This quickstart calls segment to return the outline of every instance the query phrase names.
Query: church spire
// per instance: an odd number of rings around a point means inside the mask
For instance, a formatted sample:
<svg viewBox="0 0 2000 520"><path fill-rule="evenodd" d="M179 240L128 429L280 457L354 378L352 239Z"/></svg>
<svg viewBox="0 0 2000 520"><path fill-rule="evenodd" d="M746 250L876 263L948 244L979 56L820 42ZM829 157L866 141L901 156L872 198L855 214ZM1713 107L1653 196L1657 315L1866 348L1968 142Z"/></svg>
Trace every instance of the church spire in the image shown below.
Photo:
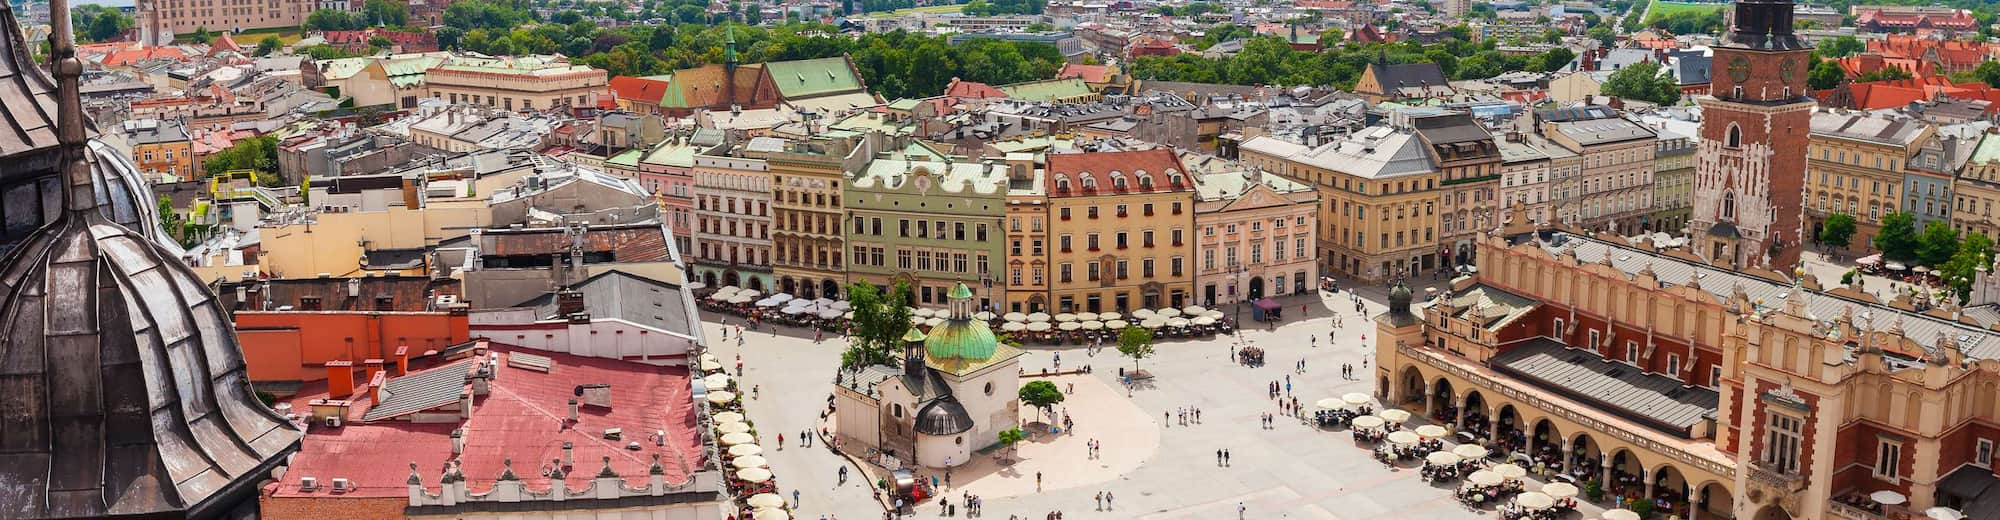
<svg viewBox="0 0 2000 520"><path fill-rule="evenodd" d="M89 165L85 159L87 122L84 118L80 98L80 77L83 66L75 51L73 26L67 2L52 2L50 6L52 32L48 39L51 43L51 72L57 84L57 136L64 178L67 187L64 192L66 210L72 212L90 211L96 209L96 199Z"/></svg>

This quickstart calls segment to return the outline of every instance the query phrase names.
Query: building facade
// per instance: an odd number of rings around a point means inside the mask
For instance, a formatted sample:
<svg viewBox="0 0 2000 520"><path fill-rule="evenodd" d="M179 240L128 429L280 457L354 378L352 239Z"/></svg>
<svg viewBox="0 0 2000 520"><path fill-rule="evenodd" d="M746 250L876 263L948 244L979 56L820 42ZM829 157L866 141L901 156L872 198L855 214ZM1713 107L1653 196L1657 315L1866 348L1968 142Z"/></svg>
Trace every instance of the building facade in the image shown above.
<svg viewBox="0 0 2000 520"><path fill-rule="evenodd" d="M2000 229L2000 220L1994 217L1994 204L2000 201L2000 138L1989 134L1981 138L1970 158L1958 174L1954 186L1955 198L1951 215L1954 228L1963 233L1978 232L1993 238Z"/></svg>
<svg viewBox="0 0 2000 520"><path fill-rule="evenodd" d="M183 179L199 177L193 155L192 141L185 126L178 121L170 120L145 119L124 121L125 140L131 147L131 159L140 172L152 175L165 175Z"/></svg>
<svg viewBox="0 0 2000 520"><path fill-rule="evenodd" d="M695 155L691 169L695 207L693 269L697 278L709 288L734 286L770 293L776 285L773 276L773 180L768 163L760 159L737 157L718 150Z"/></svg>
<svg viewBox="0 0 2000 520"><path fill-rule="evenodd" d="M1686 235L1689 217L1692 206L1692 193L1696 150L1693 137L1662 129L1658 133L1655 155L1656 164L1653 179L1653 213L1645 231L1662 232L1677 236Z"/></svg>
<svg viewBox="0 0 2000 520"><path fill-rule="evenodd" d="M1408 123L1424 146L1439 178L1439 230L1440 234L1439 255L1445 268L1472 264L1474 252L1473 241L1479 231L1488 230L1495 225L1499 209L1500 169L1504 161L1493 136L1466 111L1434 115L1411 116Z"/></svg>
<svg viewBox="0 0 2000 520"><path fill-rule="evenodd" d="M1923 122L1891 115L1859 112L1839 113L1824 112L1812 115L1808 167L1811 202L1806 212L1808 223L1806 229L1815 239L1826 218L1837 213L1853 216L1856 229L1846 249L1858 256L1873 249L1873 238L1878 234L1883 216L1903 210L1901 194L1905 183L1906 160L1915 155L1920 142L1934 134L1934 129Z"/></svg>
<svg viewBox="0 0 2000 520"><path fill-rule="evenodd" d="M1495 143L1503 159L1499 170L1501 176L1499 192L1503 216L1517 206L1523 209L1522 214L1531 222L1546 224L1550 222L1551 189L1550 166L1552 161L1544 149L1528 142L1523 133L1510 131Z"/></svg>
<svg viewBox="0 0 2000 520"><path fill-rule="evenodd" d="M1537 111L1538 129L1544 138L1578 156L1582 167L1577 176L1568 179L1567 187L1574 188L1556 209L1558 218L1563 222L1592 229L1611 229L1628 236L1650 228L1657 135L1648 127L1626 119L1609 107L1586 106Z"/></svg>
<svg viewBox="0 0 2000 520"><path fill-rule="evenodd" d="M1007 248L1006 265L1007 275L1006 308L1008 312L1050 312L1049 281L1053 272L1049 263L1048 248L1051 243L1049 233L1049 200L1044 185L1044 170L1038 167L1033 154L1016 152L1004 155L1010 171L1006 218Z"/></svg>
<svg viewBox="0 0 2000 520"><path fill-rule="evenodd" d="M951 288L961 285L985 288L974 301L977 309L988 310L1004 305L1006 284L996 269L1005 258L1006 234L1001 230L1007 206L1007 166L942 155L897 152L882 154L848 179L845 190L847 266L848 282L863 281L882 287L907 282L918 305L937 307L946 305Z"/></svg>
<svg viewBox="0 0 2000 520"><path fill-rule="evenodd" d="M843 201L846 171L858 171L873 154L869 139L795 141L766 137L754 138L743 152L745 156L765 159L771 175L773 267L777 291L805 298L823 297L837 299L844 293L842 286L848 278L843 225L846 219Z"/></svg>
<svg viewBox="0 0 2000 520"><path fill-rule="evenodd" d="M192 33L204 28L213 32L298 27L316 7L316 0L284 0L268 1L246 0L144 0L136 3L135 27L140 31L141 41L151 45L160 45L172 40L178 34Z"/></svg>
<svg viewBox="0 0 2000 520"><path fill-rule="evenodd" d="M1056 271L1049 296L1057 312L1122 312L1192 304L1193 273L1187 264L1193 246L1185 237L1193 225L1193 183L1174 151L1163 149L1137 151L1052 154L1046 157L1046 186L1052 218L1050 234L1054 239L1049 261Z"/></svg>
<svg viewBox="0 0 2000 520"><path fill-rule="evenodd" d="M607 89L608 79L606 72L586 65L572 64L563 58L548 56L513 56L494 58L466 56L456 56L427 71L425 81L429 97L449 100L453 104L479 105L506 110L542 110L562 107L589 106L594 95Z"/></svg>
<svg viewBox="0 0 2000 520"><path fill-rule="evenodd" d="M1933 221L1952 222L1951 210L1953 205L1952 184L1957 170L1951 153L1945 146L1952 139L1942 133L1934 132L1920 141L1904 168L1904 185L1905 203L1903 207L1914 216L1919 230ZM1952 144L1956 147L1971 143L1960 141Z"/></svg>
<svg viewBox="0 0 2000 520"><path fill-rule="evenodd" d="M1319 192L1320 260L1322 274L1367 280L1387 280L1441 267L1437 233L1438 175L1429 163L1424 146L1411 131L1385 126L1368 127L1346 138L1311 147L1269 136L1259 136L1241 144L1239 152L1243 161L1255 167L1315 186Z"/></svg>
<svg viewBox="0 0 2000 520"><path fill-rule="evenodd" d="M1309 293L1318 289L1317 191L1312 186L1254 169L1228 168L1196 173L1193 238L1197 302L1211 306L1243 302L1260 298Z"/></svg>
<svg viewBox="0 0 2000 520"><path fill-rule="evenodd" d="M1714 73L1710 93L1695 100L1704 110L1698 145L1690 236L1695 256L1723 260L1734 266L1792 266L1809 228L1804 221L1807 166L1805 156L1816 103L1805 94L1810 47L1793 33L1793 1L1781 0L1771 2L1739 3L1734 6L1733 25L1713 49Z"/></svg>

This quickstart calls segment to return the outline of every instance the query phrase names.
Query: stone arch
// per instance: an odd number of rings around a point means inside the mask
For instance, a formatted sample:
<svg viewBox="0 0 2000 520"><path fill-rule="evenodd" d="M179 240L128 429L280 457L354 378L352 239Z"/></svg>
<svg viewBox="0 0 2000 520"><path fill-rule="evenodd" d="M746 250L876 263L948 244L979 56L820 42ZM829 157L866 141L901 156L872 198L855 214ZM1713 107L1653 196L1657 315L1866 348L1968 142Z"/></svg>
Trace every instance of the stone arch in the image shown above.
<svg viewBox="0 0 2000 520"><path fill-rule="evenodd" d="M1672 512L1682 517L1688 517L1687 504L1692 489L1685 473L1671 463L1659 463L1648 470L1647 476L1653 480L1651 498L1665 501L1671 505Z"/></svg>
<svg viewBox="0 0 2000 520"><path fill-rule="evenodd" d="M1085 190L1094 190L1096 187L1096 178L1087 172L1082 172L1078 174L1080 187Z"/></svg>
<svg viewBox="0 0 2000 520"><path fill-rule="evenodd" d="M1127 177L1121 172L1114 170L1108 174L1114 189L1122 190L1127 189L1129 185Z"/></svg>
<svg viewBox="0 0 2000 520"><path fill-rule="evenodd" d="M1776 504L1767 504L1758 509L1756 513L1752 516L1752 520L1791 520L1791 515Z"/></svg>
<svg viewBox="0 0 2000 520"><path fill-rule="evenodd" d="M1426 383L1420 370L1413 365L1406 365L1402 371L1400 392L1396 397L1396 403L1385 403L1385 406L1394 406L1405 403L1414 402L1421 402L1427 395Z"/></svg>
<svg viewBox="0 0 2000 520"><path fill-rule="evenodd" d="M1154 183L1151 175L1146 173L1143 170L1135 171L1138 186L1143 189L1151 189Z"/></svg>
<svg viewBox="0 0 2000 520"><path fill-rule="evenodd" d="M1485 438L1490 431L1491 419L1488 413L1489 405L1484 395L1476 389L1468 391L1465 397L1463 418L1459 427L1469 431L1479 438Z"/></svg>
<svg viewBox="0 0 2000 520"><path fill-rule="evenodd" d="M1564 439L1555 422L1546 417L1541 417L1532 422L1532 427L1528 432L1530 456L1539 456L1550 450L1554 450L1555 454L1560 454L1560 444Z"/></svg>
<svg viewBox="0 0 2000 520"><path fill-rule="evenodd" d="M1442 377L1437 377L1429 388L1429 393L1426 398L1427 405L1425 412L1431 415L1434 419L1442 417L1448 421L1453 418L1456 411L1452 409L1456 396L1453 391L1453 386L1449 379Z"/></svg>
<svg viewBox="0 0 2000 520"><path fill-rule="evenodd" d="M1700 512L1722 517L1730 517L1734 511L1734 498L1728 483L1715 480L1709 480L1693 488L1695 495L1694 507Z"/></svg>
<svg viewBox="0 0 2000 520"><path fill-rule="evenodd" d="M1636 496L1641 490L1634 486L1642 486L1645 467L1637 453L1627 447L1617 447L1607 455L1606 460L1609 464L1611 480L1603 486L1609 492L1621 492L1628 496Z"/></svg>
<svg viewBox="0 0 2000 520"><path fill-rule="evenodd" d="M1055 187L1058 192L1066 192L1070 190L1071 179L1065 174L1057 174L1055 177Z"/></svg>
<svg viewBox="0 0 2000 520"><path fill-rule="evenodd" d="M1495 412L1493 427L1493 435L1504 451L1511 451L1520 447L1525 438L1521 432L1523 418L1518 407L1510 402L1500 406Z"/></svg>
<svg viewBox="0 0 2000 520"><path fill-rule="evenodd" d="M1588 432L1577 432L1564 444L1570 449L1570 460L1564 462L1572 467L1579 467L1586 471L1586 475L1598 476L1603 453L1602 447Z"/></svg>

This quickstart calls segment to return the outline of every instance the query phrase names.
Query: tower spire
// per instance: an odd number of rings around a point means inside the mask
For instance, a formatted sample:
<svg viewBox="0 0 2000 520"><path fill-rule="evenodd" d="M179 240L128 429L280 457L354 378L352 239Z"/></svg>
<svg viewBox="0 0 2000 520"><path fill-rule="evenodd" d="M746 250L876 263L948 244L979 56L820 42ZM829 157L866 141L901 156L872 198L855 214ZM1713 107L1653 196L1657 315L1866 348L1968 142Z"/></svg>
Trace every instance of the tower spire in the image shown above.
<svg viewBox="0 0 2000 520"><path fill-rule="evenodd" d="M84 119L80 98L80 77L83 63L76 57L73 26L68 0L51 0L49 7L52 29L49 39L51 43L50 69L57 84L57 132L59 156L66 186L64 193L66 210L75 214L96 209L96 199L89 166L86 162L86 129L89 123Z"/></svg>

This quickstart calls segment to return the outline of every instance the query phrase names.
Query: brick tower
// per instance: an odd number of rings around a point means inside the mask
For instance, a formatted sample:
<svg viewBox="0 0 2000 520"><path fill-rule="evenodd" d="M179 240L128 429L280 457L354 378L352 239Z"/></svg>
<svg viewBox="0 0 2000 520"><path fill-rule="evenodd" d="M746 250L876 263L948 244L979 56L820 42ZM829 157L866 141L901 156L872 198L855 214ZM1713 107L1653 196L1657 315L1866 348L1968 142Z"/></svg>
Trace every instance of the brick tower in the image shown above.
<svg viewBox="0 0 2000 520"><path fill-rule="evenodd" d="M1703 110L1692 215L1689 232L1695 255L1738 268L1761 267L1782 271L1796 262L1805 233L1803 216L1806 155L1814 100L1805 95L1810 48L1793 33L1793 0L1744 0L1736 2L1732 26L1714 50L1714 70L1711 94L1696 100Z"/></svg>

